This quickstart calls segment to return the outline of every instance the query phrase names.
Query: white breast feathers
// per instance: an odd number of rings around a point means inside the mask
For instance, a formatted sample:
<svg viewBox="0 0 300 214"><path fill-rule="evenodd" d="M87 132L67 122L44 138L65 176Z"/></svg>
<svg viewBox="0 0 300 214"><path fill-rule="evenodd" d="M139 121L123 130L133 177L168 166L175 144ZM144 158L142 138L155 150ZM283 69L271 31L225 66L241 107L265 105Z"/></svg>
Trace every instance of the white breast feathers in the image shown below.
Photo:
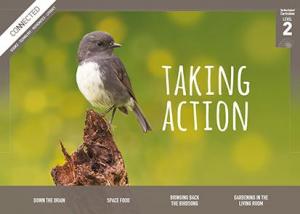
<svg viewBox="0 0 300 214"><path fill-rule="evenodd" d="M103 81L103 73L101 73L100 69L98 64L93 62L87 62L78 66L77 72L76 75L76 81L80 91L91 104L95 107L105 108L113 106L112 105L112 103L108 93L104 88Z"/></svg>

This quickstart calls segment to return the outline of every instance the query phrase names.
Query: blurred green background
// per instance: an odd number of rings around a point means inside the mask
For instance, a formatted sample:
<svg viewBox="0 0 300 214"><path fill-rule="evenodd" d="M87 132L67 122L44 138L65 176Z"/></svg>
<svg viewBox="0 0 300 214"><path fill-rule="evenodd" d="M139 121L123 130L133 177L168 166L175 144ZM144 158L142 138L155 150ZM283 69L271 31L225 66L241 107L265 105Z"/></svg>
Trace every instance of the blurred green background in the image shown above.
<svg viewBox="0 0 300 214"><path fill-rule="evenodd" d="M60 139L70 153L82 143L82 132L84 125L85 111L91 107L78 90L75 79L77 65L76 54L79 41L84 34L97 30L109 32L123 47L115 51L125 64L141 107L154 129L151 133L143 134L133 115L126 116L118 112L114 120L113 129L116 142L124 157L131 185L300 185L300 154L291 154L290 123L290 50L275 48L275 13L270 12L101 12L58 12L48 21L15 52L11 58L10 95L11 122L10 129L9 153L0 154L0 185L53 185L50 173L51 168L64 162L60 149L59 144ZM249 122L248 131L206 132L202 130L196 132L191 129L187 132L161 132L167 97L165 93L165 74L161 68L162 64L180 65L223 65L227 68L231 65L247 65L247 70L243 78L251 82L250 96L241 99L237 96L229 97L195 97L191 99L216 101L220 99L230 103L234 100L249 100ZM183 122L192 125L192 108L184 110ZM204 112L200 113L199 126L203 128ZM172 97L174 105L184 97ZM213 88L217 85L213 74ZM205 77L199 84L206 85Z"/></svg>

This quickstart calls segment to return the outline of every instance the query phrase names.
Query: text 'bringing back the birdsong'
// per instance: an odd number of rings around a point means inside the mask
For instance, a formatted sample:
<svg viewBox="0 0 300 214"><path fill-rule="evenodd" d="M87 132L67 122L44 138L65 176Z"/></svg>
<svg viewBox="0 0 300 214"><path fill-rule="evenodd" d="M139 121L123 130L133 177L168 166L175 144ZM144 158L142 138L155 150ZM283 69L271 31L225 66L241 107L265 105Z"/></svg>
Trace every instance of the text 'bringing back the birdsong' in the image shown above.
<svg viewBox="0 0 300 214"><path fill-rule="evenodd" d="M181 65L175 68L169 65L163 65L162 68L165 73L167 101L162 128L163 131L171 130L172 131L178 130L184 132L190 129L196 131L200 129L208 131L218 130L222 132L229 130L238 130L247 131L248 127L249 109L249 104L247 98L250 92L250 82L244 80L243 76L247 70L247 66L228 66L225 70L225 66L215 66L211 65L199 66L189 66L188 68Z"/></svg>

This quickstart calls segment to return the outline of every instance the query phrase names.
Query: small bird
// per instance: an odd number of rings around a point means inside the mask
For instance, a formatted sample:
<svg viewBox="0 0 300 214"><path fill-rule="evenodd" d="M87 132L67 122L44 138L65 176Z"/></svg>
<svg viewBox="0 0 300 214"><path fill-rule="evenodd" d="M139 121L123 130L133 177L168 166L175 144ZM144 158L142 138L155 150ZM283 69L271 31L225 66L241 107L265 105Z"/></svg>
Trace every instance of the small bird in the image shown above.
<svg viewBox="0 0 300 214"><path fill-rule="evenodd" d="M97 108L106 108L104 115L108 113L112 110L111 123L117 109L126 114L128 114L128 110L135 112L136 117L144 132L150 131L151 128L145 117L139 107L130 82L128 75L124 66L120 59L112 53L114 49L122 46L115 42L112 36L105 32L95 31L96 32L91 32L85 35L80 42L77 54L79 64L77 70L76 77L76 81L79 89L84 96L91 104L93 106Z"/></svg>

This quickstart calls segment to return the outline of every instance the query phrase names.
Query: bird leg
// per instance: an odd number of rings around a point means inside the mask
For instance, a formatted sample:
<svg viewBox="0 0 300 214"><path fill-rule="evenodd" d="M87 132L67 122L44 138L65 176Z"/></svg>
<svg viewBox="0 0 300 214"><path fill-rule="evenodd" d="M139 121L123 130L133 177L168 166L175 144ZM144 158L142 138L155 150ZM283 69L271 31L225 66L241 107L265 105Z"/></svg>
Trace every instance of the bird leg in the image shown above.
<svg viewBox="0 0 300 214"><path fill-rule="evenodd" d="M117 107L116 108L114 104L113 106L110 107L102 113L101 114L103 117L107 114L112 110L112 114L110 122L111 125L116 111Z"/></svg>
<svg viewBox="0 0 300 214"><path fill-rule="evenodd" d="M112 124L113 119L117 108L115 106L112 111L112 114L110 122Z"/></svg>
<svg viewBox="0 0 300 214"><path fill-rule="evenodd" d="M111 110L115 108L115 106L113 105L110 107L102 113L100 114L103 116L104 116L110 112Z"/></svg>

